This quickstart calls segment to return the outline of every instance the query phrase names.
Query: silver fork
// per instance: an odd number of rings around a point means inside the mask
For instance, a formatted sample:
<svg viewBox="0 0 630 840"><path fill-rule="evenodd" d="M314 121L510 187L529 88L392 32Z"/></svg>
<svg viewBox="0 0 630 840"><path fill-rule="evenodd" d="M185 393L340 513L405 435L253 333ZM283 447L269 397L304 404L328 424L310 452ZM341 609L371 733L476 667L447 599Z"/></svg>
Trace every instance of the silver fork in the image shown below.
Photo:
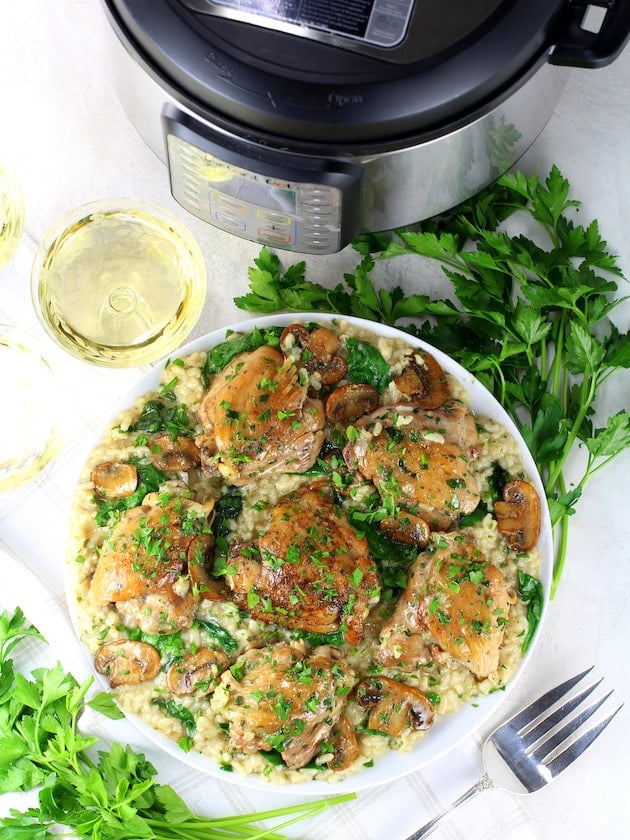
<svg viewBox="0 0 630 840"><path fill-rule="evenodd" d="M483 774L477 783L470 788L438 815L406 839L420 840L429 836L442 820L458 807L483 791L493 788L506 790L513 793L531 793L546 785L577 759L598 736L622 708L623 702L605 719L593 724L580 735L578 731L611 695L612 691L589 706L578 711L575 716L569 717L600 684L602 679L570 697L571 690L591 671L591 667L552 689L497 728L486 740L483 747Z"/></svg>

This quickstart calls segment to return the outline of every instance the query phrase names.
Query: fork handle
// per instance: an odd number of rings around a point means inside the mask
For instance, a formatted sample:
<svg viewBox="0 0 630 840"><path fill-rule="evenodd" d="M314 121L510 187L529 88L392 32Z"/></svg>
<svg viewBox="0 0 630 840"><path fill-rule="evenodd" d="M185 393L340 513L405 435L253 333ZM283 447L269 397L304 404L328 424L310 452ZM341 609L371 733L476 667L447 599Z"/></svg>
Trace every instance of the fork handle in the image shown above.
<svg viewBox="0 0 630 840"><path fill-rule="evenodd" d="M407 838L405 840L422 840L430 835L442 820L458 807L473 798L479 793L495 786L492 780L485 772L476 784L471 787L436 816Z"/></svg>

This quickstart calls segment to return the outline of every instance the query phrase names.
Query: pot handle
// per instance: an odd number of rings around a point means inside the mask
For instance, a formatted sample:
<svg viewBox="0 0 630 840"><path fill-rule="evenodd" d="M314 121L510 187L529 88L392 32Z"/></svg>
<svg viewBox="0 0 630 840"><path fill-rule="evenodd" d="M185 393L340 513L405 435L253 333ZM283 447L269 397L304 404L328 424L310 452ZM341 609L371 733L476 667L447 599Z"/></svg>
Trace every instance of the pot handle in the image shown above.
<svg viewBox="0 0 630 840"><path fill-rule="evenodd" d="M554 38L556 46L552 50L548 59L551 64L576 67L595 68L606 66L616 59L623 49L630 35L630 0L576 0L571 2ZM588 7L598 7L606 10L600 29L595 33L581 28Z"/></svg>

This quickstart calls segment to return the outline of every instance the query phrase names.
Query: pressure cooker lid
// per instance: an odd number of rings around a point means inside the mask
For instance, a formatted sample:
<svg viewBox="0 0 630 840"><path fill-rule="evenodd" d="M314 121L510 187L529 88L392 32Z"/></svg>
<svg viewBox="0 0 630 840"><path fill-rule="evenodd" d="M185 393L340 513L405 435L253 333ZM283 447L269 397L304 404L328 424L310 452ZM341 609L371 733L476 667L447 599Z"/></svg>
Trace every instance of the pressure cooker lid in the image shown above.
<svg viewBox="0 0 630 840"><path fill-rule="evenodd" d="M367 143L403 137L435 136L458 124L464 124L524 82L548 56L559 19L568 6L567 0L345 0L344 4L333 0L104 0L110 19L123 42L145 69L177 100L206 117L282 138L321 143Z"/></svg>

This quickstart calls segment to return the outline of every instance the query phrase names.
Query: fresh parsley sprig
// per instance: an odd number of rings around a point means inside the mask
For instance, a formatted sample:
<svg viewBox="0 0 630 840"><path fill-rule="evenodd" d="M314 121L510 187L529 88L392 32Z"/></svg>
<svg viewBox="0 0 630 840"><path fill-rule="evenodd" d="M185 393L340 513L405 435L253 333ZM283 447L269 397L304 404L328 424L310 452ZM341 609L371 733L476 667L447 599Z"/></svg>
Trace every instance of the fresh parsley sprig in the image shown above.
<svg viewBox="0 0 630 840"><path fill-rule="evenodd" d="M61 825L73 830L73 836L93 840L127 840L132 837L153 840L220 840L239 838L283 840L278 830L299 820L318 814L329 806L356 798L353 793L258 813L219 818L206 818L195 815L173 789L156 781L156 770L143 755L117 743L93 756L98 738L81 736L78 730L78 721L86 705L112 718L123 717L110 694L102 692L87 700L92 677L80 684L58 664L51 668L38 668L28 677L16 671L11 653L26 636L42 638L36 629L28 625L19 607L13 614L0 613L0 793L24 791L39 787L38 806L22 812L12 808L9 816L0 819L0 835L5 840L55 840ZM268 819L279 820L272 830L258 826L257 822Z"/></svg>
<svg viewBox="0 0 630 840"><path fill-rule="evenodd" d="M483 192L443 216L388 233L362 235L352 244L362 257L355 270L332 289L306 279L304 261L282 271L278 257L263 248L249 273L250 293L235 299L236 306L255 312L294 311L321 311L357 316L399 327L448 353L487 386L514 419L532 453L544 483L553 524L557 526L556 555L552 593L556 591L566 557L569 519L588 479L630 446L630 415L626 403L599 428L594 423L599 389L617 369L630 367L630 337L616 328L609 315L626 297L616 297L622 272L601 236L597 221L577 225L570 214L581 204L569 196L569 183L555 165L543 183L537 175L507 174ZM451 282L455 299L433 299L423 294L405 294L401 287L377 289L370 276L377 260L413 255L437 262ZM582 476L569 488L565 475L566 460L577 445L587 453Z"/></svg>

